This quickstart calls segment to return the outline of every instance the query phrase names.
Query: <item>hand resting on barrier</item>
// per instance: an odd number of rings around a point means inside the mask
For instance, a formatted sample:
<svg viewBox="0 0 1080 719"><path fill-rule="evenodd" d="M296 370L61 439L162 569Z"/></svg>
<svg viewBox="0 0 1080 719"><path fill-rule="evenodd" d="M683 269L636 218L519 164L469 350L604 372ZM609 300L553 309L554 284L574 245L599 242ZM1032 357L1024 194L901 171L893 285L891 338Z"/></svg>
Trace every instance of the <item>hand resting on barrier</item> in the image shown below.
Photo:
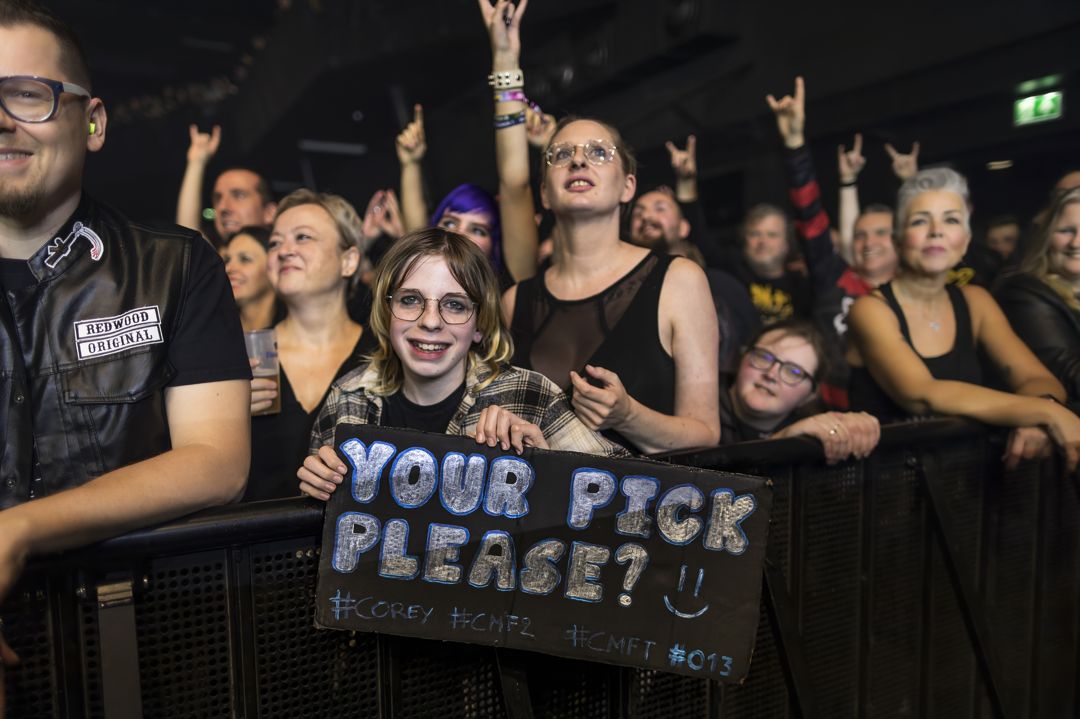
<svg viewBox="0 0 1080 719"><path fill-rule="evenodd" d="M850 457L857 460L867 457L875 448L880 438L880 424L877 418L864 412L826 412L802 419L784 428L772 435L774 439L801 436L813 437L821 442L828 464L835 464Z"/></svg>

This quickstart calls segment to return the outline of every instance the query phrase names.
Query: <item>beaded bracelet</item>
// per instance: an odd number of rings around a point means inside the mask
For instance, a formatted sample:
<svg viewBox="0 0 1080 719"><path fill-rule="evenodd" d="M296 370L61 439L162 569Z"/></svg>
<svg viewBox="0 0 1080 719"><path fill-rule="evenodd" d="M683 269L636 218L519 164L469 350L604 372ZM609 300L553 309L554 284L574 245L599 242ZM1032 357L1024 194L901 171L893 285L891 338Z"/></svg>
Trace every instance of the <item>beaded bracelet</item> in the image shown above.
<svg viewBox="0 0 1080 719"><path fill-rule="evenodd" d="M521 68L509 71L500 71L488 75L488 84L497 90L510 90L524 88L524 77Z"/></svg>
<svg viewBox="0 0 1080 719"><path fill-rule="evenodd" d="M525 123L526 119L525 110L514 113L494 116L494 129L505 129L516 125Z"/></svg>

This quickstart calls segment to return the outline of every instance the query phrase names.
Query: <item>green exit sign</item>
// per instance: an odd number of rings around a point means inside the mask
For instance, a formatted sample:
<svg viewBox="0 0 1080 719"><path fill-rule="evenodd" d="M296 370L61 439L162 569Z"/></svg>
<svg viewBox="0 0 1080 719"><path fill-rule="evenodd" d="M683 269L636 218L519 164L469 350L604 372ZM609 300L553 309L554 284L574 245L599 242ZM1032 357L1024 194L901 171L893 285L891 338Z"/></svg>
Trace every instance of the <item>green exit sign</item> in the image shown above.
<svg viewBox="0 0 1080 719"><path fill-rule="evenodd" d="M1056 91L1030 96L1018 99L1014 102L1014 126L1021 126L1058 119L1063 116L1063 92Z"/></svg>

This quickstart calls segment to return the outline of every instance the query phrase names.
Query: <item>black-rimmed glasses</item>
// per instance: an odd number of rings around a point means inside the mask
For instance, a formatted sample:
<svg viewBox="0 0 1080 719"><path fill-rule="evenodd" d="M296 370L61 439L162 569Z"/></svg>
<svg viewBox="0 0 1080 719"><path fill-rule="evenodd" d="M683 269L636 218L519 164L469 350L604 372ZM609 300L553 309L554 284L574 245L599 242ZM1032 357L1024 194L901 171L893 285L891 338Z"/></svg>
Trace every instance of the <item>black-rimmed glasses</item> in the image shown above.
<svg viewBox="0 0 1080 719"><path fill-rule="evenodd" d="M392 314L399 319L405 321L416 321L423 315L428 301L436 302L439 314L444 322L448 324L465 324L473 315L476 304L468 296L457 294L447 294L440 298L425 298L418 292L410 290L403 290L387 297Z"/></svg>
<svg viewBox="0 0 1080 719"><path fill-rule="evenodd" d="M611 143L601 140L590 140L583 144L561 143L550 146L545 154L546 163L550 166L560 167L570 163L579 147L583 148L585 160L594 165L602 165L613 161L616 155L616 147Z"/></svg>
<svg viewBox="0 0 1080 719"><path fill-rule="evenodd" d="M44 123L54 118L58 110L60 95L64 92L85 98L91 98L90 92L77 84L59 81L33 76L8 76L0 78L0 108L15 120L26 123Z"/></svg>
<svg viewBox="0 0 1080 719"><path fill-rule="evenodd" d="M809 372L797 364L781 360L770 352L759 347L753 347L747 351L747 358L750 366L764 373L769 371L774 365L779 364L779 379L789 386L795 386L808 379L813 387L817 383Z"/></svg>

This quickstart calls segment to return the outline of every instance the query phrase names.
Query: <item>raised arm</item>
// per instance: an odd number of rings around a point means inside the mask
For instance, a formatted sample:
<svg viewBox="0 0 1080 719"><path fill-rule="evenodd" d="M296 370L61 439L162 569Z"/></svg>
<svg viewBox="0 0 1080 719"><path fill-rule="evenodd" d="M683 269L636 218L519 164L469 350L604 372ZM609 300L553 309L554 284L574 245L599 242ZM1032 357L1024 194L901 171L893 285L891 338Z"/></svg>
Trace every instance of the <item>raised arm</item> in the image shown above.
<svg viewBox="0 0 1080 719"><path fill-rule="evenodd" d="M425 228L429 222L429 214L423 190L422 160L427 150L422 107L419 103L414 108L414 118L396 138L396 150L401 168L400 186L402 218L405 232L410 232Z"/></svg>
<svg viewBox="0 0 1080 719"><path fill-rule="evenodd" d="M840 183L839 196L839 233L841 240L839 251L844 260L850 265L854 265L853 242L854 227L859 215L860 206L857 183L857 177L865 166L866 160L862 153L862 134L855 133L853 147L849 152L844 145L838 146L838 171Z"/></svg>
<svg viewBox="0 0 1080 719"><path fill-rule="evenodd" d="M810 153L805 144L805 84L802 77L796 77L794 95L785 96L779 100L768 94L766 99L775 116L778 130L787 150L789 195L795 215L796 234L801 244L816 289L822 290L834 284L846 267L833 245L830 233L830 220L821 201L821 192Z"/></svg>
<svg viewBox="0 0 1080 719"><path fill-rule="evenodd" d="M596 387L575 372L570 372L574 390L572 401L575 411L586 425L595 430L611 428L626 436L645 453L649 454L686 448L717 445L720 438L718 368L719 331L714 306L704 272L691 261L679 257L673 261L664 280L660 298L659 321L663 336L670 336L670 349L675 367L675 415L665 415L643 405L628 394L617 374L604 368L587 366L585 371L602 386Z"/></svg>
<svg viewBox="0 0 1080 719"><path fill-rule="evenodd" d="M1003 392L964 382L934 379L922 360L903 338L897 318L881 298L868 296L856 300L849 314L850 336L859 361L864 364L880 387L904 410L915 415L930 413L963 416L990 424L1009 427L1028 427L1045 426L1051 437L1065 453L1070 470L1074 470L1080 458L1080 418L1062 406L1049 399ZM1014 375L1024 381L1029 380L1027 370L1021 370ZM982 331L991 331L992 321Z"/></svg>
<svg viewBox="0 0 1080 719"><path fill-rule="evenodd" d="M201 133L195 124L189 126L190 143L187 155L187 161L177 202L176 223L200 232L201 224L202 196L206 166L219 148L222 129L216 124L210 133Z"/></svg>
<svg viewBox="0 0 1080 719"><path fill-rule="evenodd" d="M165 393L166 411L172 449L156 457L105 474L82 486L21 504L0 512L0 599L10 589L28 555L65 550L216 505L236 501L244 491L250 455L249 384L243 379L167 388Z"/></svg>
<svg viewBox="0 0 1080 719"><path fill-rule="evenodd" d="M885 149L892 161L892 167L894 174L902 183L915 174L918 170L918 157L920 149L920 143L916 140L912 146L911 153L902 153L895 149L895 147L889 143L885 143Z"/></svg>
<svg viewBox="0 0 1080 719"><path fill-rule="evenodd" d="M672 168L676 178L675 191L676 200L680 203L696 202L699 198L697 180L696 146L697 140L696 136L692 134L687 137L685 149L680 149L671 141L666 141L665 146L668 151Z"/></svg>
<svg viewBox="0 0 1080 719"><path fill-rule="evenodd" d="M519 281L535 275L537 268L538 229L534 219L534 206L530 180L527 133L524 114L523 89L520 72L520 23L529 0L523 0L516 6L506 0L497 0L493 6L489 0L478 0L483 21L490 37L492 53L492 74L502 82L496 82L494 111L496 119L495 140L496 159L499 181L499 203L503 242L503 257L507 269L515 280Z"/></svg>

